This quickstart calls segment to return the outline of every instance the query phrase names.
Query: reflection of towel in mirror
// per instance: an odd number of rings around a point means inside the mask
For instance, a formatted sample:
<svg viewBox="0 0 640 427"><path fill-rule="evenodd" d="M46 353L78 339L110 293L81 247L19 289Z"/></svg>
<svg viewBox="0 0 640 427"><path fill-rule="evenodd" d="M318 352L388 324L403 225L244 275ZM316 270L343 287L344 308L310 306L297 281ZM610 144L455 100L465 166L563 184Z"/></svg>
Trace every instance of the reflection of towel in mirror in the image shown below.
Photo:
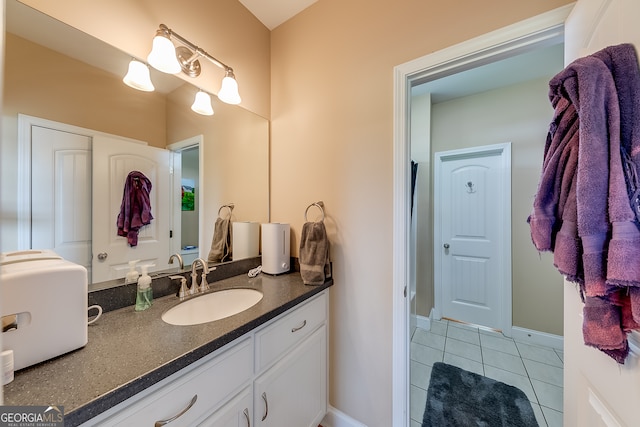
<svg viewBox="0 0 640 427"><path fill-rule="evenodd" d="M231 222L230 218L225 219L217 218L215 224L213 237L208 257L208 262L220 262L229 261L231 256L231 238L232 240Z"/></svg>
<svg viewBox="0 0 640 427"><path fill-rule="evenodd" d="M152 185L149 179L142 173L138 171L131 171L126 178L120 212L117 218L117 235L127 237L128 244L133 247L137 246L139 229L145 225L149 225L153 217L151 213L150 194Z"/></svg>
<svg viewBox="0 0 640 427"><path fill-rule="evenodd" d="M324 223L322 222L308 222L304 224L301 235L299 256L300 270L303 281L306 285L322 285L331 275L329 261L329 242Z"/></svg>

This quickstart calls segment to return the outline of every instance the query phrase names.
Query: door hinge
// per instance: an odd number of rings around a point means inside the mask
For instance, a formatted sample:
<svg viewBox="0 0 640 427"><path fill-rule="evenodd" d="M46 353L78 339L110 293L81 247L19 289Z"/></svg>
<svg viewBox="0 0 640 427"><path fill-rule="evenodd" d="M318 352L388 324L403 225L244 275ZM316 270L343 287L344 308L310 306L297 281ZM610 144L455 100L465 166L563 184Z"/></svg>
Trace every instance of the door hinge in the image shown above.
<svg viewBox="0 0 640 427"><path fill-rule="evenodd" d="M169 238L172 238L173 236L173 230L170 230L169 233Z"/></svg>
<svg viewBox="0 0 640 427"><path fill-rule="evenodd" d="M406 299L407 295L407 287L405 284L404 291L404 296Z"/></svg>

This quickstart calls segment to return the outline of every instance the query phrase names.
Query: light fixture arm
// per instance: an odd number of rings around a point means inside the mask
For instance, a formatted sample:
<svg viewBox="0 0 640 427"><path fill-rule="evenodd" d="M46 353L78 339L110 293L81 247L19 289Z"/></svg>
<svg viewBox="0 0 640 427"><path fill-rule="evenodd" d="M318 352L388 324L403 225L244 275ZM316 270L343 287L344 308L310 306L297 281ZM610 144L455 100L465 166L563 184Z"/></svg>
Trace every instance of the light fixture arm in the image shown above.
<svg viewBox="0 0 640 427"><path fill-rule="evenodd" d="M207 59L214 64L219 67L225 70L225 72L229 72L233 73L233 69L227 65L217 59L208 53L204 50L192 43L169 28L164 24L160 24L158 32L170 38L172 37L176 39L183 44L192 50L192 56L185 61L191 63L201 56Z"/></svg>

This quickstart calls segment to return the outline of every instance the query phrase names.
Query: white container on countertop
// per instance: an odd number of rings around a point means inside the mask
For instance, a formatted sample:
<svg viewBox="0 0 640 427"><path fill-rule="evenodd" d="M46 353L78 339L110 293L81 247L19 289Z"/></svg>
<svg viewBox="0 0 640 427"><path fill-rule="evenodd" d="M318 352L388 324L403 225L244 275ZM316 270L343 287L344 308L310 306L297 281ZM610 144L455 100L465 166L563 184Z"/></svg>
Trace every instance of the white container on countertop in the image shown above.
<svg viewBox="0 0 640 427"><path fill-rule="evenodd" d="M279 223L264 223L261 225L262 235L262 272L275 275L289 272L290 268L290 225Z"/></svg>
<svg viewBox="0 0 640 427"><path fill-rule="evenodd" d="M82 347L87 344L88 338L87 323L88 319L87 306L88 296L87 271L85 267L63 259L52 251L44 250L30 250L26 251L3 253L0 257L0 311L3 317L2 350L13 350L15 371Z"/></svg>

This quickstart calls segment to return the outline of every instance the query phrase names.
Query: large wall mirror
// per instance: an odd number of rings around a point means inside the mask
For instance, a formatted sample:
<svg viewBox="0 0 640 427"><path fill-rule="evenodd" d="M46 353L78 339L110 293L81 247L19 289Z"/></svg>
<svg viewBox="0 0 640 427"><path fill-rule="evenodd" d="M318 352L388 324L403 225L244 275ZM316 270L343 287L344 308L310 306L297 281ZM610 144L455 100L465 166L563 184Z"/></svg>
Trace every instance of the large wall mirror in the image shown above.
<svg viewBox="0 0 640 427"><path fill-rule="evenodd" d="M1 209L1 252L29 249L47 249L36 244L39 223L65 222L84 228L84 239L89 247L89 270L99 254L108 252L97 246L99 232L107 232L110 239L115 240L115 223L119 210L97 202L122 197L123 187L113 188L108 172L94 165L101 160L105 147L134 155L140 147L169 153L169 177L159 172L153 183L160 197L170 197L169 204L152 206L153 219L160 228L156 232L172 239L154 270L177 271L177 264L167 265L170 254L183 252L186 261L196 256L206 259L218 215L227 215L230 210L220 208L233 202L232 221L261 223L269 221L269 124L267 120L241 107L222 103L213 95L214 116L200 116L190 109L197 87L197 79L187 81L150 69L155 92L141 92L126 86L122 81L132 56L15 0L6 0L4 95L2 112ZM82 194L93 202L87 209L74 211L75 218L59 219L55 211L36 220L35 208L49 193L58 190L34 158L46 150L34 142L25 149L24 140L39 137L47 148L52 138L48 132L52 131L88 135L89 160L81 156L62 168L65 172L88 165L90 185L79 185L65 201ZM122 257L121 264L133 259L147 259L127 245L115 251ZM182 204L181 184L195 195L193 203ZM96 273L93 288L104 287L105 277ZM127 271L121 268L107 278L109 282L124 276ZM31 220L25 232L25 212ZM24 178L26 169L31 178ZM141 240L147 236L143 230Z"/></svg>

